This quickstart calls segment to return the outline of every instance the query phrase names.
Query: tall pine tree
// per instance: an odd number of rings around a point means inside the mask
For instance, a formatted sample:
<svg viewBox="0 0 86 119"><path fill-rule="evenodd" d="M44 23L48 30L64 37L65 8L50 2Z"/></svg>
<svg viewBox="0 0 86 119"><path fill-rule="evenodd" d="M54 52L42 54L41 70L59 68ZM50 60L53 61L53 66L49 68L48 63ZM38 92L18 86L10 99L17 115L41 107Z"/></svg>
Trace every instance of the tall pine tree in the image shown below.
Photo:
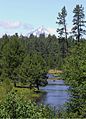
<svg viewBox="0 0 86 119"><path fill-rule="evenodd" d="M63 59L66 55L68 51L68 46L67 33L68 35L67 30L66 20L67 12L65 6L60 10L62 11L58 13L57 22L55 23L57 23L59 27L57 28L57 32L59 35L59 40L60 48L62 56Z"/></svg>
<svg viewBox="0 0 86 119"><path fill-rule="evenodd" d="M66 40L67 38L67 33L66 24L66 20L67 12L65 6L64 6L61 11L61 12L58 13L57 22L56 22L60 27L61 28L57 28L57 31L60 36L61 37L65 36Z"/></svg>
<svg viewBox="0 0 86 119"><path fill-rule="evenodd" d="M83 27L85 27L86 20L85 22L84 18L85 20L84 7L81 6L83 5L79 6L81 5L76 5L76 6L73 11L74 14L73 19L73 25L72 32L78 41L79 42L82 35L85 34L86 34L86 30L83 29Z"/></svg>

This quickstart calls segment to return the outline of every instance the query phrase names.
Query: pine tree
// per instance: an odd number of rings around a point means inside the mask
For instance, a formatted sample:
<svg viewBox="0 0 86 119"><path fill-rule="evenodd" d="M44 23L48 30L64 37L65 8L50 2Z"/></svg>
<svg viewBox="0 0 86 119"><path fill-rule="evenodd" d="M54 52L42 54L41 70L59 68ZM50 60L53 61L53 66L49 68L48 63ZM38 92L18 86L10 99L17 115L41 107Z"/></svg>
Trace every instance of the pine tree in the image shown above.
<svg viewBox="0 0 86 119"><path fill-rule="evenodd" d="M67 12L65 6L64 6L61 11L61 12L58 13L57 22L56 22L60 27L61 25L61 28L57 28L57 31L60 36L61 37L65 35L66 40L67 38L67 33L66 24L66 20Z"/></svg>
<svg viewBox="0 0 86 119"><path fill-rule="evenodd" d="M26 55L26 47L25 49L24 45L17 35L13 35L15 36L11 36L9 39L9 41L5 42L7 41L2 41L6 43L3 43L4 45L2 49L2 57L0 61L1 61L2 65L2 69L1 72L2 70L1 76L3 80L7 78L11 80L11 82L12 80L14 84L16 87L16 82L19 81L18 74L17 76L18 72L18 67L22 64L23 60Z"/></svg>
<svg viewBox="0 0 86 119"><path fill-rule="evenodd" d="M67 34L67 28L65 27L67 27L66 23L66 19L67 13L65 6L64 6L61 11L61 12L58 13L57 22L56 22L59 26L61 28L57 28L57 32L58 32L60 39L59 37L60 48L62 56L63 59L66 55L68 51L68 43L67 36L68 32Z"/></svg>
<svg viewBox="0 0 86 119"><path fill-rule="evenodd" d="M19 79L20 79L22 83L26 83L30 85L29 86L30 88L35 87L39 90L39 86L42 85L40 86L45 86L47 83L47 76L46 78L47 72L47 68L45 60L44 60L40 54L35 53L33 54L27 55L24 59L23 63L22 64L19 68L19 74L18 72Z"/></svg>
<svg viewBox="0 0 86 119"><path fill-rule="evenodd" d="M76 5L76 6L73 11L74 14L73 19L73 26L75 27L72 28L72 32L78 41L79 42L82 35L84 34L86 34L85 31L86 33L86 30L83 29L83 27L85 27L86 20L85 22L84 18L85 20L84 7L81 6L83 5L79 6L81 5Z"/></svg>

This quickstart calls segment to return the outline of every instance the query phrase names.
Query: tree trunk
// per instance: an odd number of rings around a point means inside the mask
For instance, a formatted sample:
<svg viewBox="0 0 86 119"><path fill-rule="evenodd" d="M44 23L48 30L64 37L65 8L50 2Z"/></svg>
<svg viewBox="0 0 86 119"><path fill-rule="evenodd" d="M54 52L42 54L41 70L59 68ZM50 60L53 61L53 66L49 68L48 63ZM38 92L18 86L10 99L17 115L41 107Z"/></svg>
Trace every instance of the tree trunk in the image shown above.
<svg viewBox="0 0 86 119"><path fill-rule="evenodd" d="M14 87L16 87L16 82L14 82Z"/></svg>
<svg viewBox="0 0 86 119"><path fill-rule="evenodd" d="M66 45L67 48L66 51L68 54L68 45L67 34L66 24L64 24L65 31L65 35L66 43L67 47Z"/></svg>
<svg viewBox="0 0 86 119"><path fill-rule="evenodd" d="M78 35L77 38L79 43L80 39L80 34L79 23L79 14L78 17L78 27L77 31L78 29L77 33L78 31Z"/></svg>
<svg viewBox="0 0 86 119"><path fill-rule="evenodd" d="M39 84L37 82L37 88L39 91Z"/></svg>

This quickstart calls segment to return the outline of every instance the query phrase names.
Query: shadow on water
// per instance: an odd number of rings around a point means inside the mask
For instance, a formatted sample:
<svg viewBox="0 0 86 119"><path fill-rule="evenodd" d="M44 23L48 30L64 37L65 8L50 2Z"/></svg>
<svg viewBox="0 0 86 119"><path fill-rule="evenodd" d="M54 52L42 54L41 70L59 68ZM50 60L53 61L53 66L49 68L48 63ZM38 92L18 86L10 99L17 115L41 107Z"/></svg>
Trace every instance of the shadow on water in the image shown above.
<svg viewBox="0 0 86 119"><path fill-rule="evenodd" d="M53 107L57 107L55 108L59 109L61 109L59 108L63 106L66 101L67 103L67 100L69 99L68 88L70 87L65 85L63 80L57 80L53 81L53 79L51 80L48 79L48 85L45 87L40 87L40 89L46 92L42 97L39 102L40 103L44 104L45 105L49 105Z"/></svg>

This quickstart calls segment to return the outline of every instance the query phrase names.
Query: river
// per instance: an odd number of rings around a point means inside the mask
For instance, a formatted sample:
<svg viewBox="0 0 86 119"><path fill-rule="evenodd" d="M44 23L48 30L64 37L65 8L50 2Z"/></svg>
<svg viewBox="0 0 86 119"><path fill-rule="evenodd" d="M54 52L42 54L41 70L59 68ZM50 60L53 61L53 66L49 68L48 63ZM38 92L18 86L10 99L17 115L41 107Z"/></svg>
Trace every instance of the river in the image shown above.
<svg viewBox="0 0 86 119"><path fill-rule="evenodd" d="M40 103L42 103L46 105L48 104L57 108L59 108L63 106L66 101L67 103L67 100L69 99L68 88L70 87L65 85L63 80L54 80L53 77L51 81L51 79L49 80L48 78L48 85L44 87L40 87L41 90L46 91L46 94L44 94L40 101Z"/></svg>

